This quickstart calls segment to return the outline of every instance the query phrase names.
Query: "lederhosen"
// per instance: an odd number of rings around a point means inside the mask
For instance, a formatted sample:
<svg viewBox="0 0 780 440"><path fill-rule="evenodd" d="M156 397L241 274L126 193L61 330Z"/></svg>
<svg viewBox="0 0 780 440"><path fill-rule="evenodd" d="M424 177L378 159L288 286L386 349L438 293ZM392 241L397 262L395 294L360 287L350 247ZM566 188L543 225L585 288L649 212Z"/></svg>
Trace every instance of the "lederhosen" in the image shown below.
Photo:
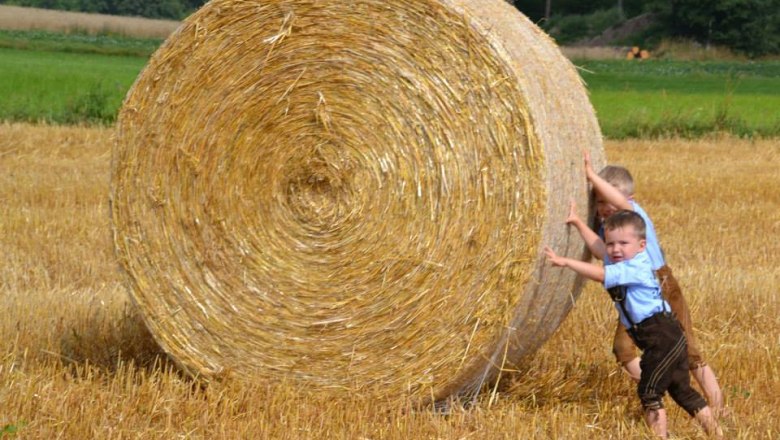
<svg viewBox="0 0 780 440"><path fill-rule="evenodd" d="M642 343L637 339L645 339L640 337L639 326L657 315L661 315L665 318L670 319L676 322L673 313L670 311L666 310L666 302L662 302L663 311L654 315L639 323L635 323L628 312L625 303L628 288L624 285L620 285L607 289L607 290L613 302L617 303L631 326L627 328L627 332L635 343L640 349L645 350L646 342Z"/></svg>
<svg viewBox="0 0 780 440"><path fill-rule="evenodd" d="M681 326L672 313L666 309L666 305L664 301L663 310L638 323L633 322L625 304L628 286L616 286L607 289L613 301L617 303L630 325L627 332L643 352L640 362L642 372L637 389L643 407L647 410L655 410L663 408L663 394L668 391L671 397L691 416L707 405L705 400L694 390L690 387L690 380L688 372L687 343Z"/></svg>

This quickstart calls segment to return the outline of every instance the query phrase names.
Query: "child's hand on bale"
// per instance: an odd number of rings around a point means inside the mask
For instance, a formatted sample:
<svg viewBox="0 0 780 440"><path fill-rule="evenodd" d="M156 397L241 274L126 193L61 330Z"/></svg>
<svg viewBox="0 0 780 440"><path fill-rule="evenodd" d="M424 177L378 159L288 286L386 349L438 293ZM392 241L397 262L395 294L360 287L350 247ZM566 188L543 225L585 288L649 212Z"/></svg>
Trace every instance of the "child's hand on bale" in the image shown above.
<svg viewBox="0 0 780 440"><path fill-rule="evenodd" d="M595 172L592 166L590 152L586 150L583 150L583 156L586 175L589 179L591 175L595 174Z"/></svg>
<svg viewBox="0 0 780 440"><path fill-rule="evenodd" d="M576 202L573 200L571 200L570 205L570 211L568 216L566 220L566 224L575 224L581 220L578 215L576 209Z"/></svg>
<svg viewBox="0 0 780 440"><path fill-rule="evenodd" d="M549 246L545 246L545 252L547 259L553 266L560 267L566 267L566 261L565 257L561 257L556 254Z"/></svg>

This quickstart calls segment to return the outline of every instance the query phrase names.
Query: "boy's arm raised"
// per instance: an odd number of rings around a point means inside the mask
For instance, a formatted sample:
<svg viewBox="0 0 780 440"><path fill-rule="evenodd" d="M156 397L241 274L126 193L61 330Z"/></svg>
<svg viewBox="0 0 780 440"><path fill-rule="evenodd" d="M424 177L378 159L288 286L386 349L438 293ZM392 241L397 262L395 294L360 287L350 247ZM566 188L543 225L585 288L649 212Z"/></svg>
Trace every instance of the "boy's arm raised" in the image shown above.
<svg viewBox="0 0 780 440"><path fill-rule="evenodd" d="M606 250L603 240L576 214L576 205L574 201L571 201L570 212L568 217L566 223L575 226L592 254L598 259L603 260Z"/></svg>
<svg viewBox="0 0 780 440"><path fill-rule="evenodd" d="M598 282L603 283L605 275L605 272L603 267L586 262L556 255L552 249L546 246L545 251L547 258L554 266L563 267L567 267L572 270L585 277Z"/></svg>
<svg viewBox="0 0 780 440"><path fill-rule="evenodd" d="M603 197L608 202L618 209L624 209L633 211L633 207L626 195L598 175L592 167L589 152L585 151L584 154L585 170L587 179L590 181L595 191Z"/></svg>

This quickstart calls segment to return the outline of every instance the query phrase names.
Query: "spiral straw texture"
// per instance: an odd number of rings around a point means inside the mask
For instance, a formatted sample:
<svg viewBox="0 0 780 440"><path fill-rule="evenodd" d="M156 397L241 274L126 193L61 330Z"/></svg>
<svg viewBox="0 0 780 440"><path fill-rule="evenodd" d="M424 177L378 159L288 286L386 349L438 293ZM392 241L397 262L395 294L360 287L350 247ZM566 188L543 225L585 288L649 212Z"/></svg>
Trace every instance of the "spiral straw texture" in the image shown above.
<svg viewBox="0 0 780 440"><path fill-rule="evenodd" d="M442 397L474 389L545 342L566 314L580 288L573 275L545 267L541 247L548 243L565 255L583 256L584 246L563 226L571 196L588 206L580 150L590 149L597 164L602 158L600 133L580 78L551 41L528 20L501 0L248 0L214 0L190 17L153 57L129 93L120 114L112 170L112 215L116 250L131 285L131 292L157 342L189 373L206 377L230 373L255 377L298 379L313 386L354 392L375 389L389 396Z"/></svg>

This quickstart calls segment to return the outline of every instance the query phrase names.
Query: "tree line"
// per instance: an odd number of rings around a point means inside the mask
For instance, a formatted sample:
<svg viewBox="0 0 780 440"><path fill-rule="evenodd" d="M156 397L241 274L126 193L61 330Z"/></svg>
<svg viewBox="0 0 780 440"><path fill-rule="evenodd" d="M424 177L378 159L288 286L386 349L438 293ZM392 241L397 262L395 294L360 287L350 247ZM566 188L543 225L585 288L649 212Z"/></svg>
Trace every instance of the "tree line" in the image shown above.
<svg viewBox="0 0 780 440"><path fill-rule="evenodd" d="M653 10L658 13L665 31L670 35L691 38L703 44L725 46L752 56L757 56L780 53L780 0L710 0L706 1L684 0L669 0L653 2Z"/></svg>
<svg viewBox="0 0 780 440"><path fill-rule="evenodd" d="M585 2L578 0L507 0L532 20L545 27L545 23L556 16L585 15L616 8L619 21L646 13L654 14L657 24L655 28L656 34L662 37L679 38L694 40L706 46L714 45L727 47L750 56L757 56L780 53L780 0L593 0Z"/></svg>
<svg viewBox="0 0 780 440"><path fill-rule="evenodd" d="M616 9L617 20L623 20L645 13L653 13L658 23L657 30L662 36L692 39L704 45L714 45L725 46L752 56L780 53L780 0L593 0L585 2L581 0L507 0L531 19L544 27L545 22L556 16L582 15L593 14L599 11ZM2 4L74 11L165 19L181 20L205 4L206 0L0 0Z"/></svg>
<svg viewBox="0 0 780 440"><path fill-rule="evenodd" d="M207 0L0 0L0 4L49 9L126 16L132 16L159 19L181 20L205 4Z"/></svg>

